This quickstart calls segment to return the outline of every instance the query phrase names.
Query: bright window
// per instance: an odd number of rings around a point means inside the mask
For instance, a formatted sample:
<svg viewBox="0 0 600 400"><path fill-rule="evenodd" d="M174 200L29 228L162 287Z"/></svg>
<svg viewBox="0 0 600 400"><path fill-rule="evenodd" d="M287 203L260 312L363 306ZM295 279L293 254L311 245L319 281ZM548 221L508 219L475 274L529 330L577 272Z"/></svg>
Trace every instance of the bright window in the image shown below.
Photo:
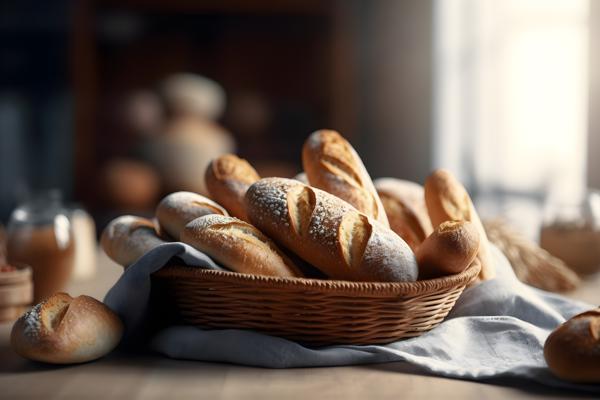
<svg viewBox="0 0 600 400"><path fill-rule="evenodd" d="M492 194L497 198L507 195L541 200L546 196L569 197L581 194L585 187L588 80L588 25L589 1L583 0L437 0L435 4L435 150L435 166L444 166L456 172L472 191L481 196Z"/></svg>

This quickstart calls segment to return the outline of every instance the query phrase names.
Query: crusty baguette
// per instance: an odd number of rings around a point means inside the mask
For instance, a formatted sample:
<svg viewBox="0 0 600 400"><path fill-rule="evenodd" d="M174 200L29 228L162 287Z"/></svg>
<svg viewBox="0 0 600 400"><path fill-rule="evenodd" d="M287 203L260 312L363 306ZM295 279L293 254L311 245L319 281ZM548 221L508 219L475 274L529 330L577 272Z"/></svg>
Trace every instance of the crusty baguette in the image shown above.
<svg viewBox="0 0 600 400"><path fill-rule="evenodd" d="M600 383L600 307L592 310L576 315L554 330L548 337L544 346L544 356L551 371L558 377L568 381L580 383Z"/></svg>
<svg viewBox="0 0 600 400"><path fill-rule="evenodd" d="M110 222L103 232L101 238L101 245L106 254L114 261L126 268L137 260L148 251L166 242L157 236L154 223L150 220L134 216L126 215L117 218Z"/></svg>
<svg viewBox="0 0 600 400"><path fill-rule="evenodd" d="M373 182L379 195L387 215L390 224L390 228L404 239L415 252L418 247L433 230L425 202L424 191L422 186L413 182L392 178L379 178Z"/></svg>
<svg viewBox="0 0 600 400"><path fill-rule="evenodd" d="M477 255L480 243L479 234L476 228L472 223L465 221L446 221L441 224L435 229L433 233L426 238L416 251L416 257L419 268L419 279L429 279L447 275L460 273L473 262Z"/></svg>
<svg viewBox="0 0 600 400"><path fill-rule="evenodd" d="M248 222L248 219L244 203L244 196L249 186L261 178L256 171L247 161L232 154L227 154L212 160L205 172L205 183L212 199L221 205L228 211L230 215Z"/></svg>
<svg viewBox="0 0 600 400"><path fill-rule="evenodd" d="M64 293L57 293L34 307L26 313L14 324L11 334L11 343L14 350L23 357L33 360L58 364L79 363L93 360L101 357L113 350L118 344L122 336L123 326L119 318L107 307L102 303L88 296L81 296L74 298Z"/></svg>
<svg viewBox="0 0 600 400"><path fill-rule="evenodd" d="M210 214L228 215L227 211L217 203L201 195L190 192L176 192L168 195L158 204L156 211L156 216L161 228L169 234L174 239L179 240L180 233L186 224L199 217Z"/></svg>
<svg viewBox="0 0 600 400"><path fill-rule="evenodd" d="M319 130L310 135L303 146L302 155L303 166L310 185L332 194L346 201L352 205L359 211L376 220L388 228L389 224L384 208L367 171L361 159L349 142L337 132L329 130Z"/></svg>
<svg viewBox="0 0 600 400"><path fill-rule="evenodd" d="M320 270L330 278L355 281L415 281L418 274L415 257L408 245L396 234L381 224L361 213L349 204L335 196L323 191L303 184L295 180L280 178L265 178L252 185L246 195L246 207L252 223L272 238Z"/></svg>
<svg viewBox="0 0 600 400"><path fill-rule="evenodd" d="M436 227L443 222L453 220L461 220L468 221L474 224L479 233L480 239L480 248L477 256L481 264L481 271L479 275L479 280L487 280L495 277L495 269L493 260L490 250L490 245L485 230L468 193L462 184L447 170L439 169L431 174L427 179L425 185L425 199L432 224Z"/></svg>
<svg viewBox="0 0 600 400"><path fill-rule="evenodd" d="M285 254L268 238L253 226L246 222L235 218L216 214L212 214L198 218L187 224L181 234L181 241L188 244L205 253L227 268L237 272L250 274L289 277L298 277L302 276L301 272Z"/></svg>

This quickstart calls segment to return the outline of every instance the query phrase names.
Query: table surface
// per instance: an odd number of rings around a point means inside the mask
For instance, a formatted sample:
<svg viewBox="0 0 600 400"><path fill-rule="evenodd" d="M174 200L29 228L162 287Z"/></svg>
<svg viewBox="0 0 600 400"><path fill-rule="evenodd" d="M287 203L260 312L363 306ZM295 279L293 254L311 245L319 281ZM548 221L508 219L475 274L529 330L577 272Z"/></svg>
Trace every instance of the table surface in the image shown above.
<svg viewBox="0 0 600 400"><path fill-rule="evenodd" d="M506 386L500 381L485 383L458 380L408 373L404 363L393 363L364 366L289 369L281 370L247 367L225 364L174 360L156 355L136 356L114 354L94 362L71 366L53 366L34 363L21 358L11 350L9 340L11 323L2 323L0 327L0 399L42 398L47 399L70 398L78 399L91 398L160 399L170 398L249 399L303 399L313 397L320 399L338 398L351 399L375 398L430 399L494 399L521 398L533 399L550 397L564 399L592 398L596 396L551 389L530 383ZM121 273L121 268L100 254L98 258L98 274L92 281L71 283L67 291L72 295L86 294L101 299ZM594 304L600 303L600 274L585 281L583 286L568 296Z"/></svg>

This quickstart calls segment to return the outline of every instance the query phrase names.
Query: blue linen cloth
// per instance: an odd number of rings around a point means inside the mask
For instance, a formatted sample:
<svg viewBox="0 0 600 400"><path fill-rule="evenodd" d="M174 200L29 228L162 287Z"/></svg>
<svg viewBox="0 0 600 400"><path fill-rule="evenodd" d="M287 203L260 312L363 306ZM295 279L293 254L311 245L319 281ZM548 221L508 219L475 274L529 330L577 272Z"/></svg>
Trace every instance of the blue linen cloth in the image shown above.
<svg viewBox="0 0 600 400"><path fill-rule="evenodd" d="M466 289L445 321L432 330L418 337L399 341L385 345L341 345L313 348L288 340L251 331L230 329L222 330L205 330L190 326L171 326L160 330L148 341L152 349L169 357L181 359L222 362L273 368L338 366L402 361L414 367L415 371L460 379L483 380L498 378L533 381L550 386L600 392L600 385L578 385L565 382L554 377L547 368L543 355L543 345L549 333L568 318L593 306L530 287L517 280L505 256L498 249L493 248L498 277ZM206 255L183 243L168 243L155 248L129 267L106 295L104 302L122 318L126 328L125 338L140 335L146 319L150 290L150 274L160 269L173 257L177 257L187 265L203 268L222 269Z"/></svg>

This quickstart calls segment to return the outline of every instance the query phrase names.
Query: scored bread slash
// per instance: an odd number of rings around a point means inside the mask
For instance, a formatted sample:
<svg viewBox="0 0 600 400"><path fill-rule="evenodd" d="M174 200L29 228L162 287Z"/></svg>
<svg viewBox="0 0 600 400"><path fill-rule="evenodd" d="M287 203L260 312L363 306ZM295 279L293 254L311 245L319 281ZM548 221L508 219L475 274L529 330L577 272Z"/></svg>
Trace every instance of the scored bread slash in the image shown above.
<svg viewBox="0 0 600 400"><path fill-rule="evenodd" d="M199 217L206 215L213 214L228 215L227 211L217 203L201 195L195 193L183 191L172 193L163 198L156 209L156 217L162 230L166 231L173 239L179 240L180 234L186 224Z"/></svg>
<svg viewBox="0 0 600 400"><path fill-rule="evenodd" d="M320 270L331 279L372 282L415 281L418 273L415 257L412 251L402 239L388 228L358 211L348 203L333 195L321 190L305 185L298 181L284 178L264 178L251 186L246 195L246 206L250 218L255 226L277 242Z"/></svg>
<svg viewBox="0 0 600 400"><path fill-rule="evenodd" d="M50 363L63 364L87 362L101 357L113 350L118 345L123 333L123 325L118 317L102 303L88 296L81 296L74 298L64 293L57 293L46 300L36 305L17 320L13 326L11 333L11 346L19 355L32 360Z"/></svg>
<svg viewBox="0 0 600 400"><path fill-rule="evenodd" d="M232 154L227 154L213 160L208 166L205 172L205 183L212 199L223 206L231 215L239 219L249 222L244 203L244 196L249 186L261 178L256 171L247 161Z"/></svg>
<svg viewBox="0 0 600 400"><path fill-rule="evenodd" d="M468 221L474 224L480 235L480 247L477 256L481 263L481 271L478 277L482 280L488 280L494 278L496 274L493 257L490 251L490 245L485 230L468 193L462 184L448 170L438 169L431 174L427 179L425 183L425 198L428 211L434 228L446 221Z"/></svg>
<svg viewBox="0 0 600 400"><path fill-rule="evenodd" d="M214 214L198 218L187 224L181 235L181 241L188 244L209 256L227 268L236 272L260 275L291 277L299 277L304 276L298 268L274 243L255 227L246 222L233 217Z"/></svg>
<svg viewBox="0 0 600 400"><path fill-rule="evenodd" d="M332 194L348 202L359 211L376 220L388 228L389 223L383 206L371 179L361 159L350 143L337 132L330 130L319 130L310 135L303 146L302 155L303 168L310 185Z"/></svg>

